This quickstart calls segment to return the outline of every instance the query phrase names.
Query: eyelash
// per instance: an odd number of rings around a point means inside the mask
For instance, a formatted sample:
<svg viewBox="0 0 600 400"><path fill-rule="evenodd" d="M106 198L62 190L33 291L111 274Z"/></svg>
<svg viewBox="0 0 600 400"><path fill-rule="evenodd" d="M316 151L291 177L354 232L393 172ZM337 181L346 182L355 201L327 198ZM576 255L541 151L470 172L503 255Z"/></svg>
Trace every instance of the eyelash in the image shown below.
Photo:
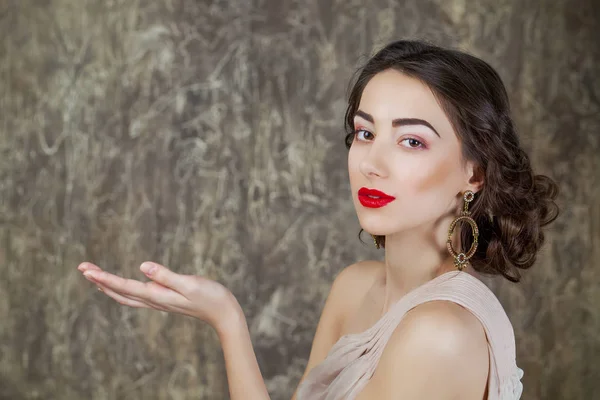
<svg viewBox="0 0 600 400"><path fill-rule="evenodd" d="M410 149L418 150L419 149L425 149L426 147L424 143L420 140L413 137L405 137L407 138L403 138L401 142L408 140L412 140L420 144L419 145L418 147L415 147L409 146ZM356 129L354 133L354 139L357 141L366 141L363 139L358 139L358 136L360 132L366 132L371 134L372 136L372 133L364 129Z"/></svg>

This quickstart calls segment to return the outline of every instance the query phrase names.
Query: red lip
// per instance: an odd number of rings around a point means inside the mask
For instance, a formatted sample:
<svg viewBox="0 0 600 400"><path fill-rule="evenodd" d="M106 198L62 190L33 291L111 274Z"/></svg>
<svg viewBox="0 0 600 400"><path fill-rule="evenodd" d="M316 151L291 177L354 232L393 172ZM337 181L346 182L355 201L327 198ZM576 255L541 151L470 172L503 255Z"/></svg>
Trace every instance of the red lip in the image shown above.
<svg viewBox="0 0 600 400"><path fill-rule="evenodd" d="M371 208L379 208L384 206L395 200L395 197L386 194L386 193L373 189L363 188L358 191L358 198L361 204L366 207Z"/></svg>

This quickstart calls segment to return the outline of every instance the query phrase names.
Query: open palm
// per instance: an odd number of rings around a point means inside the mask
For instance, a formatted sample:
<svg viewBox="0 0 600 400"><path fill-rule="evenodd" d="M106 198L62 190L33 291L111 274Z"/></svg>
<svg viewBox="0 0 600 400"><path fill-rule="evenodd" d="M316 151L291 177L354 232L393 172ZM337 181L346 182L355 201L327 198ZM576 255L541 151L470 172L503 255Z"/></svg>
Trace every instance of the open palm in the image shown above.
<svg viewBox="0 0 600 400"><path fill-rule="evenodd" d="M199 276L178 274L161 265L151 262L144 262L139 269L152 281L146 282L123 278L102 270L100 267L88 262L84 262L77 267L88 280L96 284L101 291L121 304L139 308L147 308L187 315L205 321L218 331L225 322L226 316L231 315L238 303L233 295L226 287L215 281Z"/></svg>

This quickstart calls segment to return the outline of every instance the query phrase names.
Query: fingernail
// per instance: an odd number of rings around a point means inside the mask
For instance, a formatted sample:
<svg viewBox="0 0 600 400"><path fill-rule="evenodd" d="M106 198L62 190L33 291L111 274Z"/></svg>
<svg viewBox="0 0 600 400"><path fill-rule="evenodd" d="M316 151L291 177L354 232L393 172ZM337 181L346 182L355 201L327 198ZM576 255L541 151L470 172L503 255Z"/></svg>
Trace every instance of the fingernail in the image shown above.
<svg viewBox="0 0 600 400"><path fill-rule="evenodd" d="M103 289L99 287L97 287L97 290L103 292Z"/></svg>
<svg viewBox="0 0 600 400"><path fill-rule="evenodd" d="M147 275L151 275L156 271L156 267L154 264L148 263L143 263L140 268L142 272L143 272Z"/></svg>
<svg viewBox="0 0 600 400"><path fill-rule="evenodd" d="M91 271L87 271L82 274L88 279L91 280L97 279L96 278L95 274Z"/></svg>

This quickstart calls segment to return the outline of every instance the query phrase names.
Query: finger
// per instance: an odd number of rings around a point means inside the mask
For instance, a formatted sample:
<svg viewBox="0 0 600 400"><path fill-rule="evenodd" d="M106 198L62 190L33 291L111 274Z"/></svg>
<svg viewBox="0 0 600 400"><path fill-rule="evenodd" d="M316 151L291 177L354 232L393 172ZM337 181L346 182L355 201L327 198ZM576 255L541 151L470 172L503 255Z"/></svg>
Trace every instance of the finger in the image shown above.
<svg viewBox="0 0 600 400"><path fill-rule="evenodd" d="M96 270L100 271L101 269L97 266L91 263L87 262L82 262L77 268L79 271L84 272L88 270Z"/></svg>
<svg viewBox="0 0 600 400"><path fill-rule="evenodd" d="M96 284L98 290L101 291L109 290L114 293L122 297L127 298L134 301L145 303L153 307L154 307L154 304L150 303L147 299L143 299L129 294L119 293L117 292L113 289L107 286L97 282L93 282Z"/></svg>
<svg viewBox="0 0 600 400"><path fill-rule="evenodd" d="M136 280L123 278L104 271L87 270L84 274L86 278L96 284L109 289L123 297L153 305L160 304L160 307L167 306L180 306L185 298L177 292L153 282L144 283Z"/></svg>
<svg viewBox="0 0 600 400"><path fill-rule="evenodd" d="M138 308L142 308L155 309L160 311L171 312L171 310L158 304L156 304L147 300L143 300L132 296L127 296L116 292L107 287L97 283L97 289L102 292L104 292L112 298L119 302L121 304L127 305Z"/></svg>
<svg viewBox="0 0 600 400"><path fill-rule="evenodd" d="M152 308L151 306L141 301L132 299L121 295L115 292L109 288L105 286L99 284L98 289L119 303L123 305L129 306L137 308Z"/></svg>
<svg viewBox="0 0 600 400"><path fill-rule="evenodd" d="M161 285L171 289L181 294L185 297L185 293L189 292L189 279L184 275L178 274L159 264L151 262L145 262L141 264L140 269L144 274L155 282Z"/></svg>
<svg viewBox="0 0 600 400"><path fill-rule="evenodd" d="M109 289L131 297L132 296L141 299L145 299L148 294L144 283L136 280L123 278L107 272L99 270L86 270L83 275L92 282L100 285Z"/></svg>

